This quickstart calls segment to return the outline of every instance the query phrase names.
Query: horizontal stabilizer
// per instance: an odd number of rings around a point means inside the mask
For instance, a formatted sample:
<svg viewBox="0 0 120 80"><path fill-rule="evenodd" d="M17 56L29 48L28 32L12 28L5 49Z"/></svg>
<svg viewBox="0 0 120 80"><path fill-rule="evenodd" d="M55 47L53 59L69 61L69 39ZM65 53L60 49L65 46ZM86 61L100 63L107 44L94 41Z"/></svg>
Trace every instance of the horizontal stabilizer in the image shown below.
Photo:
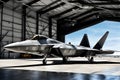
<svg viewBox="0 0 120 80"><path fill-rule="evenodd" d="M81 42L79 46L90 47L90 46L87 34L84 34L84 35Z"/></svg>
<svg viewBox="0 0 120 80"><path fill-rule="evenodd" d="M100 50L103 46L107 37L109 33L109 31L107 31L103 36L97 43L93 48L94 49L99 49Z"/></svg>

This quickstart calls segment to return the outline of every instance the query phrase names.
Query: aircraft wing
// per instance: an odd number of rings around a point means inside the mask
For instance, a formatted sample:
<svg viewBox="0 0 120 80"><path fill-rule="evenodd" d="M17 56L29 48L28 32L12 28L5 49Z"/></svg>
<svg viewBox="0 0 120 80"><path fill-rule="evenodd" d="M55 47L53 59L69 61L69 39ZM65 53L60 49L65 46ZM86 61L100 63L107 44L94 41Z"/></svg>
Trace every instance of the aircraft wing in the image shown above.
<svg viewBox="0 0 120 80"><path fill-rule="evenodd" d="M89 55L84 53L87 53L95 55L94 56L98 54L100 55L101 54L112 54L116 51L112 50L104 50L92 49L88 48L90 49L84 48L86 49L81 49L77 50L78 55L80 52L84 52L81 54Z"/></svg>
<svg viewBox="0 0 120 80"><path fill-rule="evenodd" d="M115 52L120 52L120 51L114 50L101 50L100 53L103 54L113 54Z"/></svg>
<svg viewBox="0 0 120 80"><path fill-rule="evenodd" d="M100 50L98 54L112 54L116 51L113 50Z"/></svg>
<svg viewBox="0 0 120 80"><path fill-rule="evenodd" d="M100 50L87 48L82 48L84 49L76 49L79 51L92 51L99 52Z"/></svg>

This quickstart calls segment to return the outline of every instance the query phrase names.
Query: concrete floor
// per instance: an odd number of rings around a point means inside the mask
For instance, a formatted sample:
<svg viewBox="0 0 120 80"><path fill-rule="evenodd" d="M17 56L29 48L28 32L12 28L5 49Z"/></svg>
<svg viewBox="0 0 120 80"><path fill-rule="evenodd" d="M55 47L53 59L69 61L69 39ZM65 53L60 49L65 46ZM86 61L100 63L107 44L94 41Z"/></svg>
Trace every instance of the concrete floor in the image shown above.
<svg viewBox="0 0 120 80"><path fill-rule="evenodd" d="M61 60L63 59L59 58L48 58L47 61L48 59L47 65L43 65L42 63L42 59L0 59L0 69L7 69L14 70L12 69L23 70L29 70L40 71L55 72L66 72L73 73L88 74L98 74L109 75L120 76L120 58L114 58L110 57L98 58L99 57L95 58L95 62L91 64L87 62L87 59L83 58L70 58L68 62L65 64L63 64Z"/></svg>

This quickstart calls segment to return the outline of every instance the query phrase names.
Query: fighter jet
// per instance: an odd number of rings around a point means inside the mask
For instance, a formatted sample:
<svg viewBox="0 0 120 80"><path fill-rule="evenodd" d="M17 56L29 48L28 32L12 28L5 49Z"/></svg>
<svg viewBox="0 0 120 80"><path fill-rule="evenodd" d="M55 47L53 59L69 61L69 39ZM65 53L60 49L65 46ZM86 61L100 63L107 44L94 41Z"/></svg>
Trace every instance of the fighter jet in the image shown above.
<svg viewBox="0 0 120 80"><path fill-rule="evenodd" d="M46 37L48 36L40 35L36 35L31 39L19 42L12 43L5 46L3 47L7 50L19 53L26 53L30 54L39 55L43 54L44 56L43 60L43 64L47 64L47 62L46 58L50 55L60 57L62 57L64 64L67 61L68 57L85 57L87 58L89 62L94 62L94 57L99 54L111 54L115 52L112 50L102 50L102 48L107 37L109 33L108 30L103 36L96 44L93 48L90 48L90 46L87 34L84 34L83 38L80 44L79 45L67 44L64 43L53 39Z"/></svg>

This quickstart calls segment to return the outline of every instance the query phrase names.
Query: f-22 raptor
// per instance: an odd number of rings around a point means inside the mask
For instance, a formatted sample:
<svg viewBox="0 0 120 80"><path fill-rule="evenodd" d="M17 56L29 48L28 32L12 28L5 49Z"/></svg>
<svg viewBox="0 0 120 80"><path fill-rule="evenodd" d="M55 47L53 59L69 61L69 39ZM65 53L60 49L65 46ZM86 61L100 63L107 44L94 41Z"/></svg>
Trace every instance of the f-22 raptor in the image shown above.
<svg viewBox="0 0 120 80"><path fill-rule="evenodd" d="M7 50L19 53L26 53L30 54L39 55L44 54L44 57L42 62L44 63L42 64L47 64L47 62L46 58L50 55L56 56L58 57L62 57L64 64L67 61L68 57L85 57L87 58L89 62L93 62L94 61L94 57L99 54L111 54L115 52L112 50L102 50L102 48L107 37L109 33L108 30L103 36L96 44L93 48L90 48L90 46L87 34L84 34L84 35L81 42L78 46L70 44L66 44L62 42L46 37L48 36L40 35L36 35L31 39L19 42L12 43L5 46L3 47Z"/></svg>

